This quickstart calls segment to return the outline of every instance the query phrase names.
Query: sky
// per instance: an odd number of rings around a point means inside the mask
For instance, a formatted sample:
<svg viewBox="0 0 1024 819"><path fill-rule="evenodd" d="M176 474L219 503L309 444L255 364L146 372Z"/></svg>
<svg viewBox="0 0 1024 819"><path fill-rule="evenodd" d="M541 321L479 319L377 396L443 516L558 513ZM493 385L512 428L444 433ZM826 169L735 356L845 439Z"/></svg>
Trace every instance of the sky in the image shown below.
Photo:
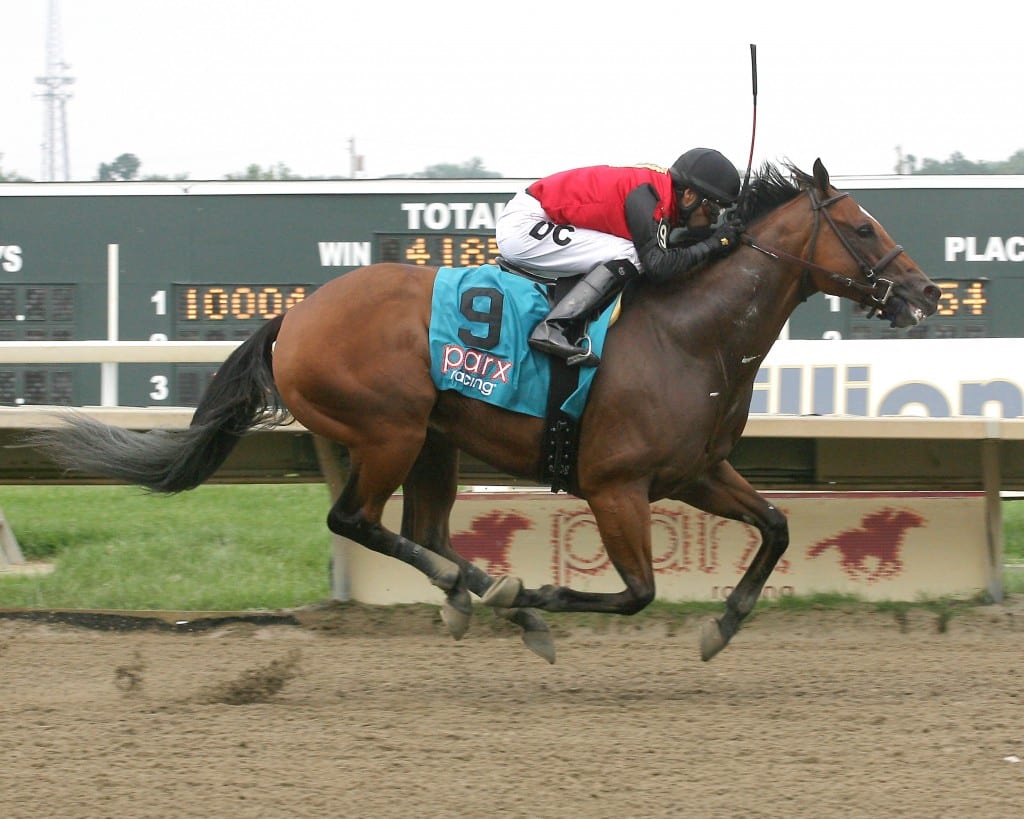
<svg viewBox="0 0 1024 819"><path fill-rule="evenodd" d="M944 161L957 151L972 160L1002 161L1024 147L1024 50L1019 43L1024 6L983 2L954 5L953 10L892 0L798 0L644 3L515 0L507 4L445 0L59 0L61 54L73 81L66 107L71 180L94 180L100 164L130 152L141 160L140 174L220 179L254 164L269 167L282 163L299 175L347 176L352 152L363 156L364 177L414 173L440 163L463 164L475 158L504 177L535 178L572 167L596 164L670 163L689 147L719 148L743 171L748 163L755 110L754 165L789 160L807 170L819 156L834 177L892 174L900 153ZM0 0L0 169L42 180L44 104L36 78L46 74L48 0ZM752 92L751 43L757 52L757 96Z"/></svg>

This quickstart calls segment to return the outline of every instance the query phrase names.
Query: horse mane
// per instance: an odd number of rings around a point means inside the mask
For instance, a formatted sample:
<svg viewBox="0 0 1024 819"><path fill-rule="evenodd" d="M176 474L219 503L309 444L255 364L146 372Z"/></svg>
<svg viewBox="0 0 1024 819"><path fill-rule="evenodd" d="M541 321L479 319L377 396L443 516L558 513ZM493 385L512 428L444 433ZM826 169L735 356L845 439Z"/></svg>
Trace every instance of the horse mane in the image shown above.
<svg viewBox="0 0 1024 819"><path fill-rule="evenodd" d="M748 186L741 195L737 208L738 215L742 222L749 224L798 196L806 186L813 182L813 177L789 162L784 162L781 167L766 161L752 178Z"/></svg>

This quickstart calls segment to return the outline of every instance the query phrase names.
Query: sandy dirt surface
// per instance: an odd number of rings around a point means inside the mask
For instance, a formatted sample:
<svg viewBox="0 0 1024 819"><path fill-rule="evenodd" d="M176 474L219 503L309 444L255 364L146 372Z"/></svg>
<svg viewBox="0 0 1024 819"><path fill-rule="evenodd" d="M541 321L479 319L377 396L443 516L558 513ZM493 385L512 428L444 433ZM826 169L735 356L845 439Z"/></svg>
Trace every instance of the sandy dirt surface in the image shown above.
<svg viewBox="0 0 1024 819"><path fill-rule="evenodd" d="M135 620L92 618L89 629L59 621L0 618L0 817L483 817L875 817L992 817L1024 814L1024 748L1024 603L1012 602L957 612L950 620L919 607L900 614L862 610L758 613L720 656L705 665L697 657L698 619L552 619L559 656L552 667L524 649L514 628L480 615L462 642L451 641L432 607L319 606L264 621L214 620L170 628L137 630Z"/></svg>

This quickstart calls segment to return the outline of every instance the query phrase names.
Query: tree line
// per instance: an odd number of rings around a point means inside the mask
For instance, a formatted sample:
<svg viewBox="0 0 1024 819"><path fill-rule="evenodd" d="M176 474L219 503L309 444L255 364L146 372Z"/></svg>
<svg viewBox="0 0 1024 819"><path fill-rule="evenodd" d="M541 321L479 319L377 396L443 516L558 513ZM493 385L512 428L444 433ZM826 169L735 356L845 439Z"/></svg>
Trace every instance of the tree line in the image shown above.
<svg viewBox="0 0 1024 819"><path fill-rule="evenodd" d="M100 163L93 181L183 181L191 178L187 173L170 176L164 175L146 175L141 173L142 162L134 153L123 153L108 163ZM441 163L429 166L421 171L404 174L394 174L382 178L500 178L502 174L487 170L479 156L462 163ZM352 178L344 175L303 176L293 172L283 161L265 167L255 163L250 164L242 171L225 174L224 179L234 181L251 181L320 180L339 180ZM0 182L29 182L34 181L14 171L5 170L2 163L3 154L0 154Z"/></svg>
<svg viewBox="0 0 1024 819"><path fill-rule="evenodd" d="M1024 175L1024 149L1020 149L1004 161L969 160L962 152L953 152L946 161L929 158L918 159L913 153L900 157L894 172L905 175ZM123 153L110 162L99 164L94 180L99 181L184 181L191 177L186 173L171 176L161 175L145 175L141 173L142 163L134 153ZM382 178L502 178L502 173L487 170L479 156L462 163L441 163L429 166L421 171L404 174L393 174ZM352 178L344 175L303 176L294 172L283 162L265 166L250 163L244 170L225 174L224 179L234 181L337 180ZM33 180L13 170L5 170L0 153L0 182L29 182Z"/></svg>
<svg viewBox="0 0 1024 819"><path fill-rule="evenodd" d="M903 160L903 167L894 169L899 173L908 173L914 175L1017 175L1024 174L1024 149L1020 149L1007 159L1002 161L973 161L968 159L960 152L954 152L945 162L926 157L920 161L912 154L907 154Z"/></svg>

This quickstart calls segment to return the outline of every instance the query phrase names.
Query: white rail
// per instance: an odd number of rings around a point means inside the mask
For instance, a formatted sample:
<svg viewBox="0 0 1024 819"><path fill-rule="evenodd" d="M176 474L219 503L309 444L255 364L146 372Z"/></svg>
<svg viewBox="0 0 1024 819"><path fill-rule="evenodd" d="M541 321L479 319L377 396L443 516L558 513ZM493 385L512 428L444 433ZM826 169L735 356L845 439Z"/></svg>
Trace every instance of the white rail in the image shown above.
<svg viewBox="0 0 1024 819"><path fill-rule="evenodd" d="M81 341L0 341L0 364L45 364L108 363L186 363L221 362L239 345L239 341L208 341L204 342L166 341L106 341L85 340Z"/></svg>
<svg viewBox="0 0 1024 819"><path fill-rule="evenodd" d="M106 407L118 407L118 363L220 363L242 342L234 341L184 342L180 341L88 341L31 341L0 342L0 364L80 364L97 363L101 364L100 381L101 404ZM116 336L116 328L112 327L111 334Z"/></svg>
<svg viewBox="0 0 1024 819"><path fill-rule="evenodd" d="M831 491L845 486L855 494L886 484L924 493L956 489L980 492L984 496L981 505L983 519L980 542L971 545L974 554L988 567L987 589L994 599L1002 598L1002 525L999 499L1004 490L1024 490L1024 418L818 417L752 415L744 433L744 443L770 445L747 457L750 465L792 470L797 486L817 485ZM118 362L220 361L236 346L235 342L57 342L26 345L0 342L0 363L101 363L113 359ZM180 429L188 426L194 410L186 407L104 407L77 407L78 411L109 424L133 429ZM291 436L309 434L296 424L263 436L251 457L254 472L265 481L296 473L290 458L297 458ZM67 407L0 407L0 456L7 440L16 443L18 430L55 425ZM25 452L10 450L18 456L0 460L0 478L7 467L15 480L38 479L35 464L24 467ZM317 448L318 472L331 480L334 468Z"/></svg>

